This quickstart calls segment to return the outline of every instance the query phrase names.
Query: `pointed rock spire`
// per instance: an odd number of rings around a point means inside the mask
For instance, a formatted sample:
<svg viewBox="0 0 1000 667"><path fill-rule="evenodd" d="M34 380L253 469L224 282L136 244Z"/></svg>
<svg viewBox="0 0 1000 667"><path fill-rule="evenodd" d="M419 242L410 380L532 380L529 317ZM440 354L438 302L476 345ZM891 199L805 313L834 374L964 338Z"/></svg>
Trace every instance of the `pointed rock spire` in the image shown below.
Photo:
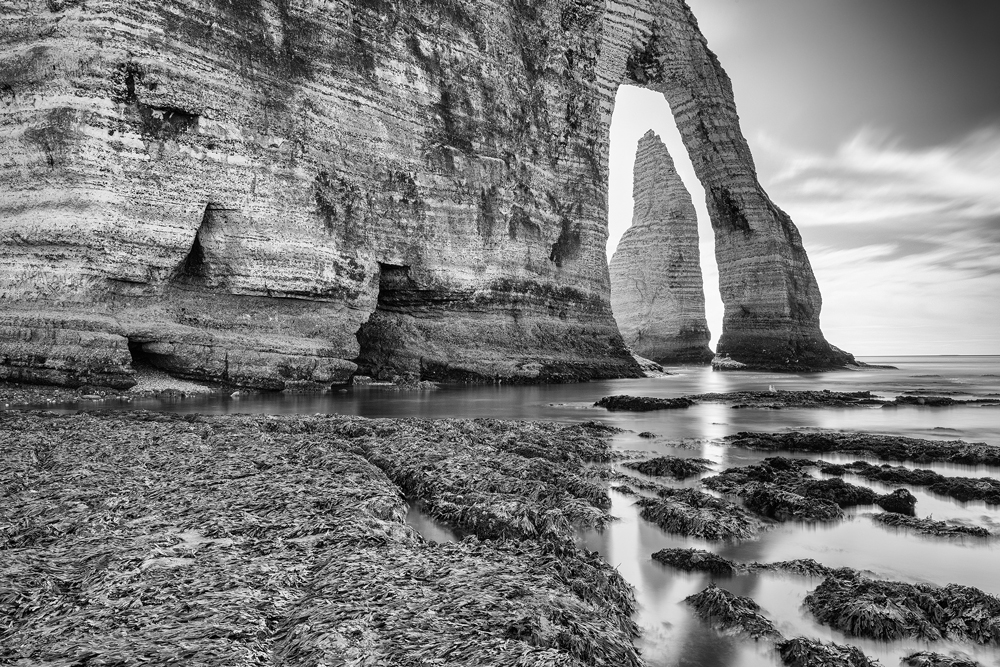
<svg viewBox="0 0 1000 667"><path fill-rule="evenodd" d="M706 322L704 289L700 264L697 219L691 196L677 173L668 149L651 129L639 141L635 161L633 222L620 241L610 264L612 310L624 339L635 353L661 363L709 362L713 355L708 346L710 335Z"/></svg>

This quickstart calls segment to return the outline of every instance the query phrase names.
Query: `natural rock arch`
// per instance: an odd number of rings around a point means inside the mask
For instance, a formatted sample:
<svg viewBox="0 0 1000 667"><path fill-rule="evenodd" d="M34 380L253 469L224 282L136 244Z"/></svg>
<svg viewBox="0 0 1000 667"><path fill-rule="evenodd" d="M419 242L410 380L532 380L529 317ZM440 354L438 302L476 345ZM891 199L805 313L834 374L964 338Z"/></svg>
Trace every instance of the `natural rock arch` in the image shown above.
<svg viewBox="0 0 1000 667"><path fill-rule="evenodd" d="M791 370L802 368L816 369L842 366L854 358L827 343L818 325L822 299L800 235L790 217L770 200L759 182L750 149L741 132L731 82L714 53L710 51L685 0L655 0L647 5L649 19L638 24L628 45L605 39L609 65L606 86L616 91L619 85L637 85L661 93L668 103L696 173L705 190L707 206L715 236L715 252L719 271L720 291L725 309L722 332L716 352L752 366Z"/></svg>
<svg viewBox="0 0 1000 667"><path fill-rule="evenodd" d="M394 2L387 0L142 0L120 3L0 2L0 244L0 377L44 382L130 384L129 340L177 374L276 389L346 382L357 369L359 329L378 308L381 266L406 266L416 303L412 311L382 313L401 341L379 364L424 378L525 382L633 376L640 371L622 344L611 314L606 256L608 133L616 88L629 81L660 90L670 103L699 176L709 192L727 311L721 349L739 359L781 366L829 366L841 360L818 331L819 294L795 227L762 193L736 119L730 86L684 1L511 0ZM204 218L205 202L212 202L211 259L225 280L178 280Z"/></svg>

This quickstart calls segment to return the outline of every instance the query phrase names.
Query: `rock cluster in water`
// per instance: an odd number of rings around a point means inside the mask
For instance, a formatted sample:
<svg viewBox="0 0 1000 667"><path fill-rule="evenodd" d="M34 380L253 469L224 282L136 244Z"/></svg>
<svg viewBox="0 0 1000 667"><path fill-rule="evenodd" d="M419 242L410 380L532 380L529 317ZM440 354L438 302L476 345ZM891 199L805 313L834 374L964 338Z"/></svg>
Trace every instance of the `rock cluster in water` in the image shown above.
<svg viewBox="0 0 1000 667"><path fill-rule="evenodd" d="M892 512L873 514L872 519L877 523L895 528L902 528L911 529L920 534L939 537L968 536L986 538L992 537L992 533L985 527L960 524L950 524L944 521L936 521L929 517L920 518Z"/></svg>
<svg viewBox="0 0 1000 667"><path fill-rule="evenodd" d="M786 639L770 620L763 615L761 607L751 598L737 595L712 583L700 593L688 597L683 601L692 607L694 614L716 629L729 634L734 634L758 641L773 642L783 665L790 667L878 667L879 663L868 658L857 647L832 643L827 644L805 637Z"/></svg>
<svg viewBox="0 0 1000 667"><path fill-rule="evenodd" d="M835 628L849 636L885 641L892 641L907 637L931 641L947 639L997 646L1000 642L1000 599L973 587L951 584L944 587L871 579L849 568L834 570L814 591L805 597L804 604L819 622Z"/></svg>
<svg viewBox="0 0 1000 667"><path fill-rule="evenodd" d="M702 538L709 541L740 540L752 538L767 527L763 522L741 506L724 499L717 498L692 488L664 488L657 489L657 498L642 497L636 503L640 508L640 517L656 524L666 532Z"/></svg>
<svg viewBox="0 0 1000 667"><path fill-rule="evenodd" d="M723 438L729 446L768 451L834 452L862 454L890 461L941 462L975 466L980 465L1000 466L1000 447L981 443L970 443L963 441L937 441L900 436L857 432L808 432L793 431L778 433L752 432L740 432ZM914 478L907 476L907 481L912 483Z"/></svg>
<svg viewBox="0 0 1000 667"><path fill-rule="evenodd" d="M689 478L710 470L710 466L714 462L708 459L692 457L684 458L667 455L638 462L631 462L623 463L624 467L633 469L643 474L656 477L663 477L667 476L680 480Z"/></svg>
<svg viewBox="0 0 1000 667"><path fill-rule="evenodd" d="M983 501L992 505L1000 505L1000 481L987 477L973 478L961 476L945 476L931 470L909 468L884 464L877 466L865 461L857 461L847 464L826 464L821 468L826 474L842 475L848 473L855 474L867 479L893 484L903 483L918 486L926 486L930 492L954 498L962 502Z"/></svg>
<svg viewBox="0 0 1000 667"><path fill-rule="evenodd" d="M633 191L634 205L632 225L623 235L610 262L611 302L614 315L625 342L638 354L661 363L708 362L714 357L708 346L711 337L706 321L704 288L701 271L697 219L691 196L677 172L669 152L657 135L651 130L640 139L636 153Z"/></svg>
<svg viewBox="0 0 1000 667"><path fill-rule="evenodd" d="M220 0L110 4L57 0L9 6L0 32L0 378L45 383L126 387L134 383L131 360L141 359L178 376L272 389L342 384L359 370L374 377L413 376L426 380L531 382L639 375L612 320L606 259L608 132L618 86L643 85L665 95L706 192L716 238L726 316L719 350L740 361L788 368L839 366L847 356L826 343L819 328L820 295L798 232L762 190L737 119L731 85L684 0L642 0L638 4L548 3L231 2Z"/></svg>
<svg viewBox="0 0 1000 667"><path fill-rule="evenodd" d="M773 390L769 391L741 391L722 393L709 393L670 398L647 397L624 395L607 396L598 400L594 405L614 411L648 411L689 406L704 402L719 402L730 403L732 408L738 409L747 408L768 409L830 407L859 407L863 406L893 408L906 403L899 397L893 400L883 399L868 391L842 392L826 390L814 391L810 390L800 391ZM998 403L998 399L976 398L960 402L964 404L987 405ZM931 408L942 404L928 403Z"/></svg>

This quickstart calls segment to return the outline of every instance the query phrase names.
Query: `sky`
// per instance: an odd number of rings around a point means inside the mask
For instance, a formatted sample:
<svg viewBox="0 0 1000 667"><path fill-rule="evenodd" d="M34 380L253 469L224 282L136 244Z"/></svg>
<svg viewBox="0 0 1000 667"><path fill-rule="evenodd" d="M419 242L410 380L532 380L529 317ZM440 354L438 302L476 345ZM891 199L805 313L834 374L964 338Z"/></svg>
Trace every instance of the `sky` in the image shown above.
<svg viewBox="0 0 1000 667"><path fill-rule="evenodd" d="M821 326L829 342L860 356L947 354L1000 354L1000 36L1000 0L688 0L711 47L732 79L742 128L755 159L760 181L772 199L791 216L800 231L823 296ZM631 221L632 168L637 139L653 128L668 147L698 209L708 317L715 344L721 331L722 311L711 231L704 199L663 97L649 91L625 86L619 92L611 132L609 212L609 256Z"/></svg>

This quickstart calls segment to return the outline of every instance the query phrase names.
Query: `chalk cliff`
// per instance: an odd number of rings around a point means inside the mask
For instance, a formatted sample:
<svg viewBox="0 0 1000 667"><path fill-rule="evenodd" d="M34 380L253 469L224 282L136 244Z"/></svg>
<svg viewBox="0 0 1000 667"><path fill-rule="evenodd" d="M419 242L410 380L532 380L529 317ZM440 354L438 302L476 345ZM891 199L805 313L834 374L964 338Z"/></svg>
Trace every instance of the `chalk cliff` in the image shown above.
<svg viewBox="0 0 1000 667"><path fill-rule="evenodd" d="M636 353L659 363L709 362L714 356L708 345L711 338L706 319L704 289L701 270L696 212L690 194L677 173L669 151L656 134L651 129L638 142L635 162L633 195L634 203L632 226L623 234L610 263L611 297L612 310L626 344Z"/></svg>
<svg viewBox="0 0 1000 667"><path fill-rule="evenodd" d="M797 233L757 184L747 145L740 134L729 83L682 0L622 4L587 0L390 2L386 0L92 0L0 0L0 376L28 381L130 385L132 358L142 358L179 375L270 388L345 382L358 367L380 375L407 374L429 379L536 381L638 375L611 318L605 249L608 126L618 85L630 82L664 91L706 186L717 234L728 318L720 350L745 360L826 364L834 359L818 328L819 294Z"/></svg>

